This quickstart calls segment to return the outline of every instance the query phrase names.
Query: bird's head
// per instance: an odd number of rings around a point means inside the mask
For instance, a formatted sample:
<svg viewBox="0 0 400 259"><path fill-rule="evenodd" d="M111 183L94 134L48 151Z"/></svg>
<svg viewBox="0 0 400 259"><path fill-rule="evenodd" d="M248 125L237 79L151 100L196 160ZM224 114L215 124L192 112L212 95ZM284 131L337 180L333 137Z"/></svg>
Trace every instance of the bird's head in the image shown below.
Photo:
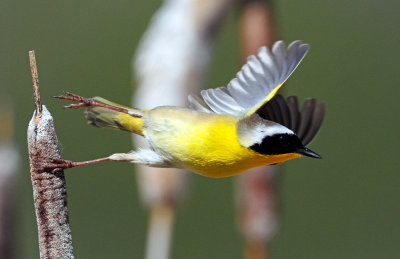
<svg viewBox="0 0 400 259"><path fill-rule="evenodd" d="M294 154L311 157L314 158L322 158L318 154L307 148L303 144L296 134L291 130L277 123L263 119L258 114L254 114L251 116L238 121L237 132L240 144L262 155L275 155Z"/></svg>

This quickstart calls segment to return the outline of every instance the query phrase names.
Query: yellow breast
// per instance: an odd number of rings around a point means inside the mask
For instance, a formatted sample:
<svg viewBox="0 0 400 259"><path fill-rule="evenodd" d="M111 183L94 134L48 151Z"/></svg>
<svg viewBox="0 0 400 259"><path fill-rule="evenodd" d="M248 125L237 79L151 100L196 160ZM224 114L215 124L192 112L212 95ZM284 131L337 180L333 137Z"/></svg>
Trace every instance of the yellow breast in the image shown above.
<svg viewBox="0 0 400 259"><path fill-rule="evenodd" d="M268 156L257 153L240 145L237 135L236 128L238 118L228 115L208 114L186 109L174 107L160 107L150 111L145 119L145 136L157 151L167 160L175 165L209 177L225 177L237 174L254 167L277 163L293 158L294 154L290 154L275 156Z"/></svg>

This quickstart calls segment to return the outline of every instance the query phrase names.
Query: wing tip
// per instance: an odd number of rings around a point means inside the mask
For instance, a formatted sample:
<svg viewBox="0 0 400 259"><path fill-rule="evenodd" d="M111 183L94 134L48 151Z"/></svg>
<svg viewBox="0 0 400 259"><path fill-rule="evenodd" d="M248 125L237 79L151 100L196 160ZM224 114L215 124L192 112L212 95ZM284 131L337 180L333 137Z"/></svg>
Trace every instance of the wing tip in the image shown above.
<svg viewBox="0 0 400 259"><path fill-rule="evenodd" d="M257 55L251 55L247 58L247 62L223 90L224 94L218 92L218 90L212 89L204 90L200 92L201 100L207 105L206 108L217 113L227 113L236 116L246 116L254 113L264 104L275 96L277 91L293 72L297 67L311 46L298 39L292 42L287 46L281 39L273 44L272 49L265 46L259 48ZM193 96L189 96L189 103L196 107L200 106L204 107L204 103L200 103Z"/></svg>

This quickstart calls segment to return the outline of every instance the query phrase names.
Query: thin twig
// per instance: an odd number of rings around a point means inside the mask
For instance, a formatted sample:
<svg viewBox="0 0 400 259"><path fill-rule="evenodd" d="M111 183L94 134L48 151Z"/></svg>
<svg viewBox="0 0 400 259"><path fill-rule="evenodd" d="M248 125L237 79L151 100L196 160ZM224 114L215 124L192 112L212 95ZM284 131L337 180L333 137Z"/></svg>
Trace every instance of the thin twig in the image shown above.
<svg viewBox="0 0 400 259"><path fill-rule="evenodd" d="M63 170L59 169L47 170L44 169L47 163L52 159L61 158L57 137L55 133L53 119L49 111L40 102L39 83L34 51L30 51L29 54L33 81L35 105L35 111L28 128L28 145L30 164L30 169L33 191L35 209L38 227L40 258L74 258L73 252L72 239L69 223L67 200L66 183Z"/></svg>
<svg viewBox="0 0 400 259"><path fill-rule="evenodd" d="M32 76L33 90L36 110L35 121L36 126L38 126L38 124L42 115L42 106L40 96L39 82L37 65L36 63L36 59L34 50L30 51L29 50L30 67Z"/></svg>

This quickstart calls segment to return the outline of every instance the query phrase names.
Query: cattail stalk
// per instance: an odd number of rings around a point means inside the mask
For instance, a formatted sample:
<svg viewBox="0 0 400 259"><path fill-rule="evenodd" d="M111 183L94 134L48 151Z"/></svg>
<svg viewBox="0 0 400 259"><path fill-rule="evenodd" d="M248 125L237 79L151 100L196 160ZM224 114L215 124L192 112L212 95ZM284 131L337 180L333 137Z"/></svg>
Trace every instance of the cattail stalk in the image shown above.
<svg viewBox="0 0 400 259"><path fill-rule="evenodd" d="M30 165L30 171L32 183L35 209L38 229L40 258L74 258L73 252L72 239L69 223L67 200L66 182L63 170L58 169L46 170L45 165L55 158L61 158L57 137L55 133L53 118L45 106L41 104L40 97L38 74L34 51L30 51L29 53L34 93L35 111L29 124L27 133L28 137L28 146Z"/></svg>

